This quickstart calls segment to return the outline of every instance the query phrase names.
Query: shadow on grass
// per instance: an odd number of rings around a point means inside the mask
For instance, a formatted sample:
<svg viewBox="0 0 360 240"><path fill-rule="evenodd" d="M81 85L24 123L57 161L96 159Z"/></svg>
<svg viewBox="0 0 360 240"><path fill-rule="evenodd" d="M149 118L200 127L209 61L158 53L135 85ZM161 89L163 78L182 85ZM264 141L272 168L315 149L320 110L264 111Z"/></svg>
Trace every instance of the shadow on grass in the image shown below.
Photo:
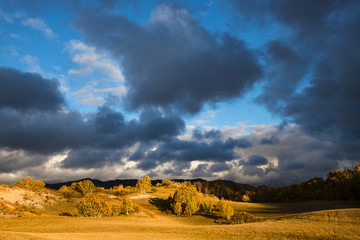
<svg viewBox="0 0 360 240"><path fill-rule="evenodd" d="M167 213L171 213L170 207L168 201L169 200L158 198L151 198L149 201L149 203L153 205L158 208L161 212Z"/></svg>
<svg viewBox="0 0 360 240"><path fill-rule="evenodd" d="M151 198L149 201L149 203L155 206L159 210L164 213L169 214L173 214L171 210L170 211L170 206L168 202L168 200L160 198ZM215 221L218 217L216 213L214 212L196 212L195 215L198 215L209 219L213 219Z"/></svg>
<svg viewBox="0 0 360 240"><path fill-rule="evenodd" d="M213 219L214 221L220 217L214 212L197 212L196 215L200 215L201 216L209 219Z"/></svg>

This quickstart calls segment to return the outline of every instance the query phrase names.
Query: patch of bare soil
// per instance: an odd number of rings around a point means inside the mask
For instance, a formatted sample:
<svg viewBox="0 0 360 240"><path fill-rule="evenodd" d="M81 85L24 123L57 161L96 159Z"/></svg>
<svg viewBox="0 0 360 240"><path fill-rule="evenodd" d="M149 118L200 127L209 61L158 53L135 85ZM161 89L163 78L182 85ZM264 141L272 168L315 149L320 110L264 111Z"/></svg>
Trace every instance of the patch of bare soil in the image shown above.
<svg viewBox="0 0 360 240"><path fill-rule="evenodd" d="M134 199L138 200L136 199L148 199L153 198L153 196L149 194L137 194L135 195L129 196L129 198L134 200Z"/></svg>
<svg viewBox="0 0 360 240"><path fill-rule="evenodd" d="M9 203L14 204L18 203L19 204L31 207L40 208L44 208L45 203L46 204L50 205L55 203L58 197L50 193L42 192L37 192L20 188L14 187L8 187L0 186L0 201Z"/></svg>

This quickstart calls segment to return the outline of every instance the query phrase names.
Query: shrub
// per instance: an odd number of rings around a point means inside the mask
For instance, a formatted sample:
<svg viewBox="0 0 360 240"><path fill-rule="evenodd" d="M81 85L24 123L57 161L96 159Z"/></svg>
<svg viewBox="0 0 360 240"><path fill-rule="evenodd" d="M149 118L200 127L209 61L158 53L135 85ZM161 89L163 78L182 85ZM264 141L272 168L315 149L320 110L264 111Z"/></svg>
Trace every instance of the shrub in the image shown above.
<svg viewBox="0 0 360 240"><path fill-rule="evenodd" d="M128 215L129 213L134 211L133 203L132 203L131 199L125 198L121 199L121 202L115 203L96 198L95 196L89 196L85 198L82 198L77 206L75 211L74 216L95 217L100 217L107 216L105 217L118 216L124 214Z"/></svg>
<svg viewBox="0 0 360 240"><path fill-rule="evenodd" d="M33 180L29 177L25 177L27 178L24 178L20 181L15 183L14 185L18 187L31 189L36 190L43 188L44 188L45 184L43 181L39 180Z"/></svg>

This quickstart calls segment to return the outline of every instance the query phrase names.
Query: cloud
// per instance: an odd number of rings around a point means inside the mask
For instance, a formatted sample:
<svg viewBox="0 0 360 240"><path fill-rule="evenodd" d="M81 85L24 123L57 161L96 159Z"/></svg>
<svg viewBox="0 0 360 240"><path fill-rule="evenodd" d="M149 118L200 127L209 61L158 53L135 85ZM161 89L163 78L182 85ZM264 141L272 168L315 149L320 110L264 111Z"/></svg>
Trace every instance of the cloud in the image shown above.
<svg viewBox="0 0 360 240"><path fill-rule="evenodd" d="M247 164L253 166L259 166L264 165L268 163L268 161L265 157L257 155L253 155L251 156L250 156L248 161Z"/></svg>
<svg viewBox="0 0 360 240"><path fill-rule="evenodd" d="M107 50L120 59L121 58L127 82L128 90L127 98L130 108L153 107L171 108L175 110L193 113L200 111L204 103L210 102L214 103L231 99L240 96L256 82L262 75L262 71L252 51L246 48L243 42L234 38L227 34L223 35L219 41L204 28L184 10L167 6L159 6L152 12L150 20L142 26L130 21L126 17L112 12L89 9L81 11L74 22L74 26L86 36L86 40L93 45Z"/></svg>
<svg viewBox="0 0 360 240"><path fill-rule="evenodd" d="M36 109L45 111L58 110L62 107L65 101L58 89L58 83L56 80L44 79L40 75L31 73L26 73L10 68L0 67L0 108L11 108L19 110L29 110Z"/></svg>
<svg viewBox="0 0 360 240"><path fill-rule="evenodd" d="M203 161L212 162L222 162L233 160L240 157L234 150L240 148L249 148L253 145L246 139L242 138L237 139L229 138L225 140L219 139L220 133L215 134L211 131L205 134L207 142L198 141L206 139L201 135L200 139L197 135L198 130L195 130L193 135L195 139L191 140L181 140L178 138L173 137L165 141L159 142L155 145L141 145L138 149L130 158L131 160L140 161L139 168L145 165L141 162L146 162L146 166L150 166L150 161L155 165L161 165L165 163L172 162L176 163L183 162ZM220 165L213 167L220 171ZM224 165L221 165L222 169L226 169Z"/></svg>
<svg viewBox="0 0 360 240"><path fill-rule="evenodd" d="M6 12L2 9L0 7L0 20L2 19L6 21L8 23L13 23L13 19L11 15Z"/></svg>
<svg viewBox="0 0 360 240"><path fill-rule="evenodd" d="M56 38L57 36L47 25L42 19L38 18L28 18L24 20L23 19L22 24L25 26L27 26L35 29L40 31L48 38Z"/></svg>
<svg viewBox="0 0 360 240"><path fill-rule="evenodd" d="M72 61L80 67L77 69L73 69L68 72L71 75L87 75L92 73L96 70L100 71L103 74L107 76L107 81L116 82L124 82L125 80L123 75L117 64L112 60L104 53L99 53L95 47L91 47L80 41L76 40L71 40L66 44L65 50L69 52L72 56Z"/></svg>
<svg viewBox="0 0 360 240"><path fill-rule="evenodd" d="M6 173L17 172L27 168L40 165L44 163L48 160L48 156L46 155L41 154L31 153L21 150L13 150L4 148L0 148L0 173Z"/></svg>
<svg viewBox="0 0 360 240"><path fill-rule="evenodd" d="M40 74L44 73L40 66L38 59L36 56L32 56L28 54L19 60L21 61L28 65L28 71Z"/></svg>
<svg viewBox="0 0 360 240"><path fill-rule="evenodd" d="M359 139L360 135L359 121L360 117L358 113L360 99L357 89L359 89L360 67L359 49L360 34L356 30L360 22L360 4L356 1L332 1L268 1L264 4L260 1L244 1L240 2L230 1L240 16L247 16L260 24L266 24L266 18L291 32L286 38L282 37L271 41L267 43L263 53L265 63L264 70L266 79L262 93L257 100L259 104L264 104L270 111L299 125L307 133L324 141L330 141L341 145Z"/></svg>
<svg viewBox="0 0 360 240"><path fill-rule="evenodd" d="M107 165L113 165L116 163L122 163L122 159L126 154L124 150L104 149L99 149L83 148L76 150L72 150L68 153L66 158L62 161L61 166L62 168L81 169L85 169L102 168Z"/></svg>

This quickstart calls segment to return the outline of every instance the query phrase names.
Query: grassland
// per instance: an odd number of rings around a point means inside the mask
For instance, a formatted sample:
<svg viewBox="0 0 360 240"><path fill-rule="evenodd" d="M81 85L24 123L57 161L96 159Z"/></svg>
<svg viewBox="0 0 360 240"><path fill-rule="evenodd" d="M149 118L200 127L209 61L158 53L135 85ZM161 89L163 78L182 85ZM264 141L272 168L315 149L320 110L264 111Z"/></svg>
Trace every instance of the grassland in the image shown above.
<svg viewBox="0 0 360 240"><path fill-rule="evenodd" d="M360 239L360 201L322 201L291 203L250 203L230 202L236 211L245 211L263 219L259 222L237 225L219 225L214 222L216 213L198 214L188 217L177 217L163 211L163 205L168 195L173 192L174 188L159 188L159 192L143 195L135 194L131 196L134 202L142 206L145 211L127 216L104 218L91 218L58 216L63 211L67 211L74 207L74 202L62 200L44 207L41 215L28 217L0 217L0 240L63 239L73 240L88 239L110 240L115 239L154 239L158 240L169 239L292 239ZM203 199L209 199L215 203L219 200L214 197L203 196Z"/></svg>

